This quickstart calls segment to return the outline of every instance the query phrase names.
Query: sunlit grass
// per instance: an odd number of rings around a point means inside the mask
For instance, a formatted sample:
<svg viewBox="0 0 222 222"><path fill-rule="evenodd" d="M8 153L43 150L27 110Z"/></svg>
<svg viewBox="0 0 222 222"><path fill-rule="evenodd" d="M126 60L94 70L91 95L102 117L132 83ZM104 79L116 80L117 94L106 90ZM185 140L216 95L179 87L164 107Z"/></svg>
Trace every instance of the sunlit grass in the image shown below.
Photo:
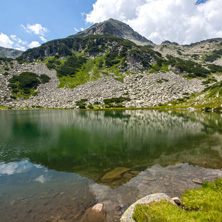
<svg viewBox="0 0 222 222"><path fill-rule="evenodd" d="M207 221L216 222L222 221L222 178L217 180L213 183L207 182L202 185L202 188L198 189L194 189L188 190L182 195L182 204L184 205L183 209L176 206L169 202L165 200L158 202L154 202L149 205L139 204L136 207L134 212L133 217L137 222L153 222L160 221L179 222L183 221L192 222L203 222Z"/></svg>

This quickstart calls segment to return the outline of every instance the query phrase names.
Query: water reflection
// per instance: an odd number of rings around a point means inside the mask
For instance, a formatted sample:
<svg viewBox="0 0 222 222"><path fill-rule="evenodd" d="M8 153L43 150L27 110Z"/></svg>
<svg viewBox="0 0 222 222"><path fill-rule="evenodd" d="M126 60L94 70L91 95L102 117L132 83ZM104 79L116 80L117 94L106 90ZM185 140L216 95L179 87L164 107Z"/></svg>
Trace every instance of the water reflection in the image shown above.
<svg viewBox="0 0 222 222"><path fill-rule="evenodd" d="M1 222L23 221L79 221L87 209L98 202L104 202L107 215L107 221L118 221L122 213L131 203L148 194L158 192L164 192L172 196L179 196L185 189L198 186L192 183L192 179L212 180L222 176L222 119L220 114L212 113L196 113L145 111L114 111L86 112L67 110L43 110L39 111L0 111L0 118L0 206Z"/></svg>
<svg viewBox="0 0 222 222"><path fill-rule="evenodd" d="M172 165L178 163L188 163L200 166L215 168L222 168L222 138L221 134L222 122L220 114L190 113L172 113L153 111L110 111L88 112L49 110L42 111L23 111L1 112L0 117L1 126L0 131L5 133L0 134L0 150L1 154L0 161L8 162L18 160L28 159L33 163L42 165L50 169L54 169L58 171L74 172L103 184L102 178L105 174L119 167L124 167L135 171L135 167L141 166L146 168L158 163L163 166ZM129 179L133 177L133 172L131 176Z"/></svg>
<svg viewBox="0 0 222 222"><path fill-rule="evenodd" d="M27 172L31 169L32 165L30 162L26 161L21 161L23 162L13 162L5 164L4 163L0 163L0 176L5 175L11 175L21 173Z"/></svg>

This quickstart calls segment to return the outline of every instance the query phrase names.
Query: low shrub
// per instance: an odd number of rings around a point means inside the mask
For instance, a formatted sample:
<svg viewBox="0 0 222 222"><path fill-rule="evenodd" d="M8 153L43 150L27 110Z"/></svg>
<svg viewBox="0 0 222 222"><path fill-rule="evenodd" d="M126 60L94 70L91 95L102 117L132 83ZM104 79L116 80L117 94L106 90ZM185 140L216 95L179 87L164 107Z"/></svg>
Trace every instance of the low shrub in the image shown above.
<svg viewBox="0 0 222 222"><path fill-rule="evenodd" d="M78 108L81 109L86 109L86 102L89 100L87 99L82 99L76 102L76 106L80 107Z"/></svg>
<svg viewBox="0 0 222 222"><path fill-rule="evenodd" d="M19 75L15 75L7 81L9 81L8 87L12 89L12 93L15 97L18 93L22 97L28 98L33 92L34 94L34 90L37 89L38 85L42 83L43 84L49 82L50 78L50 77L44 74L41 74L39 77L37 74L30 72L24 72Z"/></svg>
<svg viewBox="0 0 222 222"><path fill-rule="evenodd" d="M69 57L68 58L64 63L64 64L60 66L56 69L58 77L68 76L72 76L73 77L76 73L82 66L82 65L86 63L87 59L81 56L78 57L74 55L73 55Z"/></svg>

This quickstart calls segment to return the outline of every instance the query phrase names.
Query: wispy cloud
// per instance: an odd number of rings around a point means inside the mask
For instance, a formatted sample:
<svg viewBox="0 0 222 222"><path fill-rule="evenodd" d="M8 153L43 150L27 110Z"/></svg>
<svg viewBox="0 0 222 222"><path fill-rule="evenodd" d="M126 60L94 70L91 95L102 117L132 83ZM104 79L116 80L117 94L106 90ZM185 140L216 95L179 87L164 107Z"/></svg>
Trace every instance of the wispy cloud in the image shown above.
<svg viewBox="0 0 222 222"><path fill-rule="evenodd" d="M46 27L44 27L40 24L36 23L38 24L32 24L34 25L27 24L26 26L22 24L21 26L23 30L24 30L28 33L37 35L40 39L42 42L46 42L48 40L45 38L45 34L49 31Z"/></svg>
<svg viewBox="0 0 222 222"><path fill-rule="evenodd" d="M81 31L80 30L74 27L74 31L77 32Z"/></svg>
<svg viewBox="0 0 222 222"><path fill-rule="evenodd" d="M26 26L22 24L21 26L27 33L31 33L42 36L46 35L44 34L48 32L48 29L44 27L40 24L36 24L32 25L28 24Z"/></svg>
<svg viewBox="0 0 222 222"><path fill-rule="evenodd" d="M47 40L45 37L41 36L40 37L40 38L42 42L46 42Z"/></svg>
<svg viewBox="0 0 222 222"><path fill-rule="evenodd" d="M77 32L83 31L84 29L85 28L81 28L79 29L74 27L74 31Z"/></svg>

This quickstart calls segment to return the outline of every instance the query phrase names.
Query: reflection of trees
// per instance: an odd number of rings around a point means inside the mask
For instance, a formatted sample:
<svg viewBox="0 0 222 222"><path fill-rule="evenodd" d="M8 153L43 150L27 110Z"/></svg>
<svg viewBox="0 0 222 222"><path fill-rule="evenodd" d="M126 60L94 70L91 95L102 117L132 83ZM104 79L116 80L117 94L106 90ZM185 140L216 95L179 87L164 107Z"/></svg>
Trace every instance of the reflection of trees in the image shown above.
<svg viewBox="0 0 222 222"><path fill-rule="evenodd" d="M221 160L217 153L221 150L218 138L221 138L220 131L221 122L219 114L193 113L172 113L143 110L110 111L90 112L63 110L44 110L42 111L25 111L26 116L21 112L10 112L11 117L8 125L7 134L0 135L0 139L5 148L1 144L2 161L11 161L11 159L22 159L29 158L32 162L42 164L49 168L64 171L75 172L95 178L100 178L106 171L122 166L130 168L139 165L152 166L155 162L164 165L174 164L178 162L188 162L201 165L202 161L209 160L209 167L212 161ZM5 126L6 124L0 114L0 119Z"/></svg>

